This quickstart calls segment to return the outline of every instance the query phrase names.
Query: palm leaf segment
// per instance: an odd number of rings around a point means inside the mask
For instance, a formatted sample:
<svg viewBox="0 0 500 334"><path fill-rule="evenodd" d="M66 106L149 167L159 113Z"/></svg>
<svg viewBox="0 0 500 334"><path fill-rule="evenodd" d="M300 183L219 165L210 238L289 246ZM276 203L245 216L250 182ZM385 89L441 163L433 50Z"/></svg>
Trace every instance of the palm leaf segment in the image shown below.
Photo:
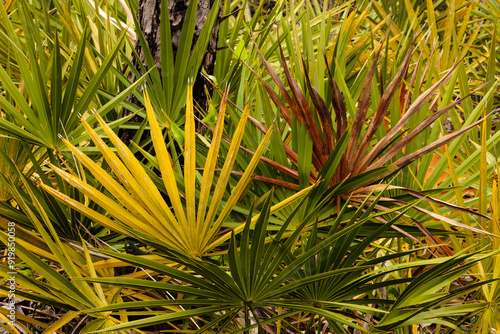
<svg viewBox="0 0 500 334"><path fill-rule="evenodd" d="M196 193L197 177L195 153L196 149L196 139L193 109L192 86L190 84L187 99L184 156L185 160L184 173L184 192L178 187L172 160L165 143L162 131L157 121L147 93L145 93L145 106L151 129L151 135L161 176L171 207L165 200L148 173L130 150L96 113L96 118L116 150L116 155L83 118L81 121L90 137L104 157L114 176L110 175L107 171L69 142L63 139L64 142L83 166L87 168L112 196L105 194L75 176L55 166L50 166L67 182L77 188L107 211L111 219L66 196L60 192L46 185L41 186L57 198L100 224L120 233L134 237L140 236L148 241L165 244L192 257L199 257L229 238L230 234L215 238L247 186L269 140L272 130L268 132L259 146L242 176L227 198L223 199L239 149L249 112L249 108L245 108L235 132L222 169L212 192L222 134L227 97L226 93L222 103L215 131L204 168L199 196ZM274 212L285 206L309 191L307 189L273 207Z"/></svg>

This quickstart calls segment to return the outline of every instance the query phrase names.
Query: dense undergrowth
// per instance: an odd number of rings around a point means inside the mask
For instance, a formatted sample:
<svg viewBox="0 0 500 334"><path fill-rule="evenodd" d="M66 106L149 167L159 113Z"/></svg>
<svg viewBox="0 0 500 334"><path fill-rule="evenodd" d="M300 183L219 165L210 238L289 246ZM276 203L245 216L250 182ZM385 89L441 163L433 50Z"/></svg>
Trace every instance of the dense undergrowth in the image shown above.
<svg viewBox="0 0 500 334"><path fill-rule="evenodd" d="M184 23L182 40L174 58L167 11L162 13L162 69L156 68L136 20L138 1L44 0L6 0L0 8L0 219L3 256L0 265L4 308L0 308L0 326L9 333L434 333L495 333L500 327L499 199L498 174L499 46L497 1L358 1L331 3L327 1L217 1L199 38L192 44L197 2L191 2ZM193 101L193 79L198 73L212 27L221 16L214 74L204 74L214 87L204 111ZM141 42L145 57L143 68L134 68L135 41ZM131 143L124 143L118 134L124 128L135 135ZM11 322L9 306L15 309L15 322Z"/></svg>

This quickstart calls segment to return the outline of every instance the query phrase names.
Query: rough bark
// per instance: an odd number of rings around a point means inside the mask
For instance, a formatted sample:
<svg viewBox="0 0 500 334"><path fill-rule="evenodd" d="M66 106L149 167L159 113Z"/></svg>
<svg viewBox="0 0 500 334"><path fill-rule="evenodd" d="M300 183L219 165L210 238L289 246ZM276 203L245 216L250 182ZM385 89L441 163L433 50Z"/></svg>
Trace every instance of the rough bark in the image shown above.
<svg viewBox="0 0 500 334"><path fill-rule="evenodd" d="M139 0L138 19L140 26L151 53L159 70L161 71L160 25L161 0ZM178 48L182 29L186 13L190 0L168 0L169 14L174 55L174 60ZM214 67L219 23L217 22L214 26L206 52L204 60L201 65L207 73L212 74ZM198 0L198 5L196 17L196 24L194 34L193 47L195 45L200 33L215 0ZM202 75L198 74L193 89L193 96L197 104L202 108L206 110L208 106L205 91L205 86L210 93L213 89L206 81ZM146 65L143 51L140 42L136 41L135 48L140 57L141 62ZM133 136L133 132L129 131L124 131L121 135L122 139L127 143ZM140 71L140 67L137 59L134 59L134 65L136 69ZM133 97L129 100L136 104L140 103ZM132 73L130 79L131 81L135 80Z"/></svg>
<svg viewBox="0 0 500 334"><path fill-rule="evenodd" d="M157 65L161 69L160 54L160 19L161 1L157 0L140 0L138 16L140 25L146 40ZM190 0L168 0L173 48L175 56L178 47L185 16ZM195 44L215 0L198 0L198 6L196 24L193 45ZM218 24L215 25L206 53L205 61L202 65L206 70L212 68L215 60L215 53L217 42ZM144 63L144 55L141 48L140 43L136 42L136 49Z"/></svg>

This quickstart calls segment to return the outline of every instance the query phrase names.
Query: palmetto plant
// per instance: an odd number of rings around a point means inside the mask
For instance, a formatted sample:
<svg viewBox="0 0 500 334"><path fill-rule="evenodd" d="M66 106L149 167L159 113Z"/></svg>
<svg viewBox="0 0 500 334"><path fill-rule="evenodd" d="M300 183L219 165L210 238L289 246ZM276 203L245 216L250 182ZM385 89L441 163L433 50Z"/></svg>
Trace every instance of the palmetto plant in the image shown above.
<svg viewBox="0 0 500 334"><path fill-rule="evenodd" d="M278 232L271 232L268 226L272 198L271 194L256 222L252 222L250 215L241 234L240 242L232 233L227 256L228 266L218 266L210 262L192 258L165 245L155 244L157 251L166 258L175 261L192 270L192 274L137 256L105 251L101 252L137 266L151 270L170 278L166 281L159 282L129 278L89 278L90 281L102 284L116 285L141 291L145 289L163 290L178 294L179 298L172 300L141 301L134 298L126 302L94 309L88 312L115 312L146 307L158 308L159 315L111 327L106 330L123 330L190 318L195 315L200 322L193 333L216 332L240 333L258 327L265 331L271 328L278 331L283 327L298 333L300 325L292 322L293 317L308 318L310 313L309 328L315 314L327 320L330 332L341 332L348 328L366 331L359 323L364 322L360 314L369 313L383 319L379 327L385 330L397 328L401 325L431 319L434 313L430 312L425 313L425 308L436 308L435 312L452 311L438 307L443 300L455 298L465 292L461 290L436 295L432 293L466 271L472 264L459 268L454 268L454 264L466 260L470 255L397 264L387 265L393 260L411 255L417 251L397 252L375 259L364 261L361 255L381 233L403 214L394 215L392 220L363 241L352 245L363 223L374 218L360 209L347 227L339 228L340 214L325 237L319 237L316 228L308 238L306 247L297 249L304 228L315 214L311 213L293 233L283 240L288 225L298 211L299 205ZM413 264L435 266L421 278L421 284L410 285L396 302L369 297L371 293L378 289L408 282L411 278L379 279L393 272L415 266ZM393 304L394 313L367 304ZM169 306L182 305L186 310L171 312ZM416 300L415 296L428 293L427 297ZM321 289L329 284L333 284L334 289ZM456 315L468 312L456 310ZM207 280L199 280L199 275ZM378 213L384 215L392 212Z"/></svg>
<svg viewBox="0 0 500 334"><path fill-rule="evenodd" d="M4 144L8 142L11 147L2 147L3 166L11 170L3 174L1 181L3 187L8 187L7 183L11 182L15 185L21 185L17 175L17 181L8 175L16 175L10 162L13 158L18 168L30 175L35 172L37 179L48 184L52 183L41 166L45 159L58 166L65 165L67 157L63 151L58 155L54 150L60 148L62 143L59 137L64 137L73 142L77 143L89 139L79 121L79 115L88 113L89 108L111 121L110 126L114 128L126 122L128 118L118 119L116 109L120 109L124 99L136 89L144 77L132 84L128 82L122 91L114 96L109 94L113 89L109 79L110 73L116 70L114 64L124 44L126 33L122 34L108 53L101 54L94 48L89 45L94 37L90 33L91 28L84 22L80 30L73 26L74 31L52 32L50 15L46 16L43 24L47 27L47 43L40 42L45 33L37 29L39 22L32 19L40 14L39 9L23 1L8 3L0 9L0 17L2 33L8 40L9 55L6 67L0 66L0 80L3 93L0 97L0 105L2 112L0 119L0 129ZM49 216L61 236L79 241L79 229L82 225L92 230L90 222L59 206L55 201L49 199L46 208L51 205ZM32 223L21 207L2 201L0 208L3 217L20 222L26 227ZM42 204L46 201L38 190L34 190ZM66 191L60 179L56 178L60 191ZM77 43L73 44L66 34L74 35ZM38 209L28 201L27 204L35 213ZM23 199L31 198L28 194L21 191ZM139 109L134 106L128 106L133 112ZM14 155L12 149L17 146L17 151ZM29 165L29 170L24 171L25 165ZM64 13L64 5L58 9ZM74 194L65 193L70 196L79 196ZM96 58L88 60L90 55Z"/></svg>
<svg viewBox="0 0 500 334"><path fill-rule="evenodd" d="M191 97L188 93L183 177L172 172L172 163L146 92L145 101L156 157L148 157L163 179L141 164L110 128L96 115L98 122L118 152L119 158L85 121L81 120L90 136L116 176L110 175L97 163L63 139L82 166L90 171L108 192L101 192L83 180L55 166L51 166L63 179L108 212L107 216L93 210L46 185L40 184L46 191L73 208L109 229L140 241L168 260L189 268L209 281L204 281L181 270L137 256L105 251L100 252L133 265L188 283L188 287L176 284L128 278L90 278L95 283L111 283L134 289L163 289L173 293L202 297L209 300L188 299L182 300L135 301L88 310L82 312L106 312L152 305L159 307L182 305L182 310L111 327L106 330L122 330L185 319L206 314L209 320L199 326L198 333L219 326L238 326L239 312L246 314L242 331L251 327L251 319L258 319L263 311L270 319L258 321L256 326L265 326L301 311L310 314L312 327L315 314L328 319L328 323L337 331L345 325L361 330L359 312L371 314L382 320L380 329L392 328L431 319L437 311L429 313L406 311L407 301L389 317L390 311L358 306L360 299L351 303L350 298L371 292L370 284L381 287L410 282L410 278L378 281L392 271L387 262L419 251L390 253L380 258L359 262L359 257L414 205L396 207L377 214L371 212L378 207L381 193L376 198L369 194L354 215L340 228L348 203L344 205L335 222L323 226L331 226L328 235L316 246L319 230L315 227L309 237L302 236L321 215L322 210L332 199L345 193L347 180L327 189L336 168L320 176L326 182L307 188L293 197L272 206L273 197L270 193L261 212L253 216L250 209L246 224L218 235L243 191L269 137L270 131L229 197L217 192L231 174L248 110L244 111L213 192L206 185L211 185L216 171L216 158L221 140L226 98L225 96L202 174L197 178L201 185L199 193L195 193L196 172L195 157L196 142ZM454 261L443 257L423 262L394 264L394 271L417 266L438 265L429 279L433 283L422 289L445 286L466 272L472 265L452 270ZM304 196L306 196L281 225L276 235L267 235L270 214ZM442 303L476 288L475 285L421 303L428 308L440 307ZM328 165L334 167L341 161L338 152L345 148L349 134L344 134L329 159ZM369 236L358 239L363 224L377 219L387 222L378 226ZM205 260L216 255L228 258L230 276L223 268ZM313 290L322 291L321 284L329 285L338 281L334 289L326 289L328 295L311 294ZM300 224L294 226L293 232L288 232L290 223L296 219L305 205L307 215L298 218ZM299 240L307 244L298 254L288 253L296 247ZM241 233L242 245L237 253L235 233ZM278 306L292 310L290 314L279 314ZM317 261L327 261L313 267L310 261L313 254ZM309 301L312 308L304 306L305 296L316 296ZM157 189L162 189L168 196L168 205ZM471 255L457 256L456 263L462 262ZM469 310L457 310L453 316L465 315ZM342 294L342 286L350 288L351 294ZM438 276L441 269L450 276ZM201 213L206 213L205 219L197 220ZM338 248L346 255L331 251ZM353 313L343 311L347 305ZM378 300L381 305L392 302ZM218 252L209 254L219 246ZM225 206L219 206L224 198ZM229 239L229 247L223 245ZM411 307L420 307L418 302ZM291 276L296 278L289 282Z"/></svg>
<svg viewBox="0 0 500 334"><path fill-rule="evenodd" d="M410 85L402 80L408 75L409 64L412 57L412 46L408 46L402 65L381 96L376 94L372 88L380 54L383 48L384 41L377 46L373 62L366 73L353 119L348 122L353 103L342 96L351 96L349 92L341 91L330 68L326 68L329 87L324 99L314 87L303 58L299 62L304 67L299 72L305 76L302 81L307 89L307 94L303 92L287 65L283 50L279 47L287 88L257 48L260 59L283 99L274 90L268 82L260 79L284 121L282 127L283 135L274 138L272 143L286 154L287 162L264 160L287 177L279 179L267 176L262 179L267 182L297 190L319 181L323 182L322 191L348 178L359 177L364 180L336 198L337 210L340 210L341 200L349 200L355 207L362 203L370 191L397 190L447 208L475 215L476 212L446 203L421 192L396 185L373 185L378 181L385 178L464 134L479 125L482 121L472 121L478 117L483 104L477 106L464 126L456 132L440 137L438 133L433 133L435 140L425 146L411 145L444 115L483 87L435 110L440 94L435 95L449 79L456 77L455 70L464 66L459 63L425 91L413 98L411 86L421 66L420 59L416 64ZM455 222L436 212L431 212L424 206L418 205L413 210L455 225L482 233L473 227ZM390 108L400 107L400 118L390 127L386 120ZM400 106L393 100L397 92L407 95ZM261 132L266 133L266 126L255 118L251 120ZM391 206L397 199L384 197L379 205ZM424 111L434 111L427 117L418 115L425 106ZM333 155L340 159L333 166L329 163ZM424 234L431 236L422 224L417 224ZM331 175L327 185L322 177L326 174ZM452 90L455 82L453 78L447 89ZM384 172L376 173L383 166L389 168ZM297 179L298 184L283 181ZM327 106L326 100L331 101L331 106ZM486 96L493 93L491 88ZM422 120L417 124L416 119Z"/></svg>
<svg viewBox="0 0 500 334"><path fill-rule="evenodd" d="M95 108L103 117L114 108L137 87L141 80L131 85L102 105L97 101L100 85L111 70L114 60L121 49L125 34L120 39L100 66L84 86L82 75L85 56L88 51L87 44L90 29L84 28L80 41L74 53L65 55L64 46L60 44L58 33L53 36L52 56L48 59L39 59L37 55L44 52L43 46L34 42L41 39L40 33L31 21L30 7L25 3L20 2L18 13L20 21L24 23L25 44L16 32L15 28L3 6L0 11L1 19L5 26L4 34L8 36L11 42L12 54L23 78L23 82L21 86L26 88L20 90L14 76L9 73L1 66L0 71L0 78L5 94L0 97L0 104L3 111L9 116L9 120L0 117L0 127L2 132L18 138L24 141L47 148L54 149L60 146L59 135L63 135L67 138L78 142L86 139L85 135L81 137L84 130L78 123L78 115L86 113L89 108ZM47 153L53 162L52 151L48 149ZM21 50L27 48L26 54ZM45 66L51 69L48 73ZM67 69L70 62L71 68Z"/></svg>
<svg viewBox="0 0 500 334"><path fill-rule="evenodd" d="M370 333L471 332L486 333L497 327L498 281L498 158L495 152L500 138L490 117L498 102L496 50L498 43L496 2L451 1L344 2L332 7L329 1L216 1L198 40L192 38L197 2L190 1L176 58L170 45L169 12L161 11L161 71L157 67L134 17L137 1L37 1L13 0L1 5L0 18L0 240L6 245L8 224L16 223L18 296L33 309L48 307L54 309L54 323L42 323L36 317L17 315L26 332L127 332L155 329L173 332L224 333L254 332L275 333L366 331ZM193 106L191 78L197 74L206 44L220 7L222 16L213 81L215 90L206 112ZM138 130L131 144L124 144L117 133L122 129ZM142 46L145 63L133 49L134 35ZM1 258L0 275L7 279L9 269ZM126 99L132 93L141 104L137 107ZM141 124L128 122L135 115L145 118ZM124 108L133 113L121 118ZM206 126L201 132L194 124Z"/></svg>
<svg viewBox="0 0 500 334"><path fill-rule="evenodd" d="M42 204L27 185L28 192L37 211L33 212L19 193L13 186L10 191L13 197L20 205L32 224L34 230L16 226L16 236L15 253L19 260L16 270L24 267L36 275L17 272L16 279L16 296L35 303L50 305L61 310L63 314L58 320L51 324L42 324L34 319L17 314L18 319L32 325L41 326L48 333L58 330L66 324L76 318L85 310L109 304L115 298L120 296L109 297L117 292L103 290L99 285L74 280L83 277L113 276L113 268L95 268L93 263L96 261L85 241L70 243L59 237L60 232L53 226ZM83 328L83 332L105 328L127 320L126 316L120 319L111 319L103 314L99 314ZM12 275L13 268L4 263L0 268L0 275L6 279ZM2 231L0 238L5 245L9 244L9 236L6 231ZM5 229L12 223L2 218L0 222ZM25 184L29 182L26 178L20 177ZM9 288L2 286L3 290L8 292ZM57 268L50 264L57 263Z"/></svg>
<svg viewBox="0 0 500 334"><path fill-rule="evenodd" d="M134 238L139 232L144 242L163 242L173 248L195 258L203 256L223 242L228 239L228 235L218 236L220 229L226 221L250 181L254 169L267 144L271 131L264 139L238 182L228 196L225 192L236 158L248 115L248 108L243 114L228 151L221 171L215 180L215 176L222 134L226 100L222 103L218 121L205 163L202 177L198 174L196 162L196 138L192 97L192 85L188 91L186 114L186 125L184 143L184 176L174 173L172 158L168 152L162 131L158 124L147 94L145 96L145 104L151 131L153 146L157 156L151 161L159 172L159 177L151 170L146 169L104 121L96 113L95 117L118 152L114 153L84 119L80 120L115 176L110 175L106 170L67 141L62 139L80 163L92 173L96 179L108 192L101 192L83 180L53 165L51 167L67 182L78 189L87 197L106 210L114 219L90 209L82 203L69 198L55 189L45 184L40 184L44 189L74 209L112 230ZM311 190L307 189L295 196L274 206L273 212L287 205ZM165 200L160 192L162 188L169 201ZM197 183L201 185L199 191L195 188Z"/></svg>
<svg viewBox="0 0 500 334"><path fill-rule="evenodd" d="M404 110L401 111L404 116L381 138L373 145L373 139L383 123L392 99L400 87L403 78L407 76L409 63L412 56L412 49L410 45L403 63L392 82L388 85L380 99L374 104L376 109L365 130L364 125L367 121L367 114L372 93L372 83L383 42L382 42L366 76L358 103L345 153L342 161L331 182L338 182L348 176L354 176L363 171L370 170L389 164L398 170L426 154L458 137L481 122L476 122L450 135L444 137L412 154L408 154L394 161L391 160L422 132L441 116L468 97L461 98L435 112L404 137L398 138L411 118L428 102L438 90L454 73L455 68L452 69ZM282 52L280 53L291 95L285 88L281 81L266 60L261 56L262 62L286 100L286 104L279 100L278 96L265 81L264 85L274 103L292 130L292 120L305 127L309 138L312 142L312 148L303 154L309 155L314 169L309 172L304 171L305 184L313 183L337 142L349 127L347 122L348 112L340 90L329 68L327 67L328 79L330 87L329 95L335 114L333 123L329 108L321 96L311 84L307 70L303 69L309 97L315 109L310 108L308 100L292 76ZM288 158L297 164L298 155L294 150L286 150ZM414 71L419 70L418 65ZM289 175L297 177L296 174Z"/></svg>

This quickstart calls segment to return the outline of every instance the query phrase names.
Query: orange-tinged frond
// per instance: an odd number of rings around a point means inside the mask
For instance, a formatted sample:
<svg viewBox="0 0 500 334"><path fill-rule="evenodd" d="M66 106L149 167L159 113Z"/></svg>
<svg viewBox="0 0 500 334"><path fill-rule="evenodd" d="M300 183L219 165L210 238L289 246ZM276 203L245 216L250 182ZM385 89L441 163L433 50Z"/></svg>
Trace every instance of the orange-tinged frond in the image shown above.
<svg viewBox="0 0 500 334"><path fill-rule="evenodd" d="M145 203L150 209L151 214L166 225L173 225L177 223L177 220L161 196L160 192L135 156L113 131L103 120L100 116L96 114L96 118L115 147L119 155L129 172L130 178L126 178L126 182L132 182L139 186L138 190L139 194L145 194L144 198L148 200Z"/></svg>
<svg viewBox="0 0 500 334"><path fill-rule="evenodd" d="M212 141L209 150L203 173L198 208L196 228L202 228L202 224L207 224L205 217L210 195L216 169L217 159L221 142L224 124L224 119L227 100L227 97L229 90L226 90L222 100L219 114Z"/></svg>
<svg viewBox="0 0 500 334"><path fill-rule="evenodd" d="M211 222L213 222L220 207L220 203L225 192L227 183L228 183L235 160L239 150L239 146L242 139L247 119L250 111L250 107L246 106L242 115L241 116L240 121L233 137L228 153L227 153L223 168L216 185L207 215L205 219L205 223L201 231L201 236L205 236L210 228Z"/></svg>
<svg viewBox="0 0 500 334"><path fill-rule="evenodd" d="M196 169L196 133L194 117L193 94L193 86L192 83L188 85L188 89L186 107L185 137L184 154L184 177L186 201L187 223L185 227L188 241L190 246L196 247L194 243L194 236L197 235L195 226L196 222ZM197 255L191 250L192 255Z"/></svg>
<svg viewBox="0 0 500 334"><path fill-rule="evenodd" d="M171 164L171 157L165 145L164 139L156 118L148 93L145 90L144 94L145 100L145 107L151 131L151 135L162 177L163 182L170 200L176 217L181 225L185 225L186 219L184 209L179 195L179 191L175 177L174 171Z"/></svg>

